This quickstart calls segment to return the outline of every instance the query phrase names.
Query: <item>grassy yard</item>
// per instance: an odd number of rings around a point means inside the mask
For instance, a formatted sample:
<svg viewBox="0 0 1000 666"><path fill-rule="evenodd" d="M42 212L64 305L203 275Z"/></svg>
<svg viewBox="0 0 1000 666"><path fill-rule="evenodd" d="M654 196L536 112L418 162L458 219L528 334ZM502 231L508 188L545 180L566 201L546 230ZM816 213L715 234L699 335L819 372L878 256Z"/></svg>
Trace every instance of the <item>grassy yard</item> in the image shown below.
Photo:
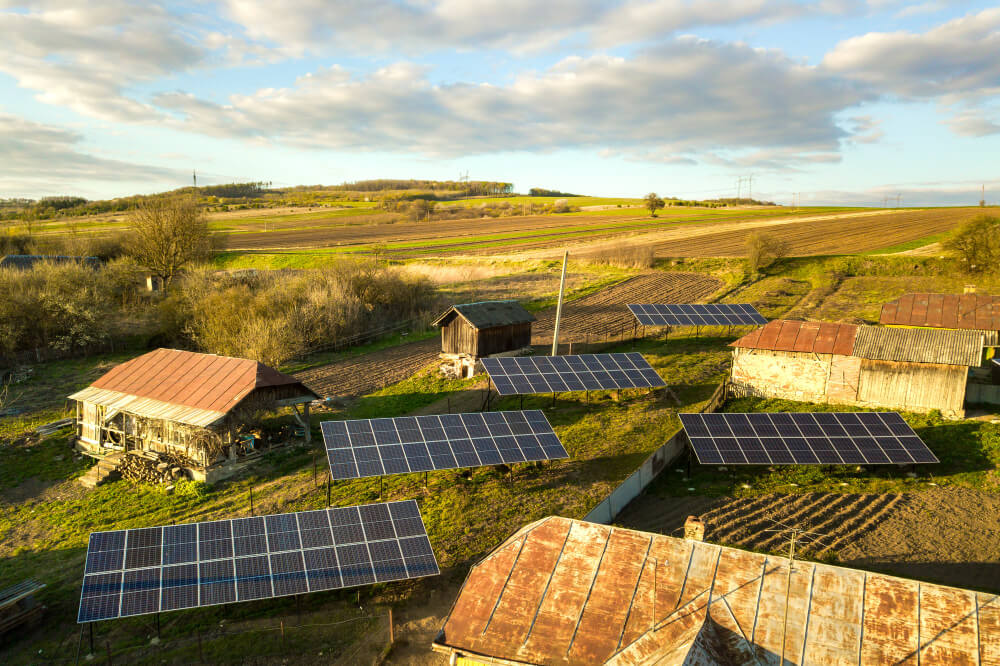
<svg viewBox="0 0 1000 666"><path fill-rule="evenodd" d="M676 411L695 408L710 396L722 374L728 353L724 338L673 337L667 341L648 339L635 344L672 386L681 403L661 391L598 392L560 395L553 407L550 396L526 397L524 408L543 408L571 454L570 460L545 463L430 473L405 475L386 478L381 499L378 478L334 483L329 490L333 506L417 497L439 561L447 576L462 576L466 567L527 521L557 513L581 518L677 428ZM287 447L271 451L245 476L210 486L191 482L178 483L171 495L158 486L117 482L86 492L72 480L88 467L69 450L67 433L29 444L8 441L0 446L0 558L0 588L31 576L49 584L40 599L49 607L46 627L15 646L10 663L30 663L39 654L58 654L74 649L78 631L75 620L86 542L91 531L187 522L248 515L251 488L257 514L303 510L326 506L325 459L318 447ZM167 613L163 645L156 649L157 659L181 662L195 648L180 637L204 632L203 649L219 655L223 643L235 660L255 654L253 645L209 631L223 621L249 628L291 613L289 599ZM429 370L336 411L314 415L314 435L321 420L397 415L425 409L450 395L477 403L479 392L470 390L478 380L445 380ZM357 617L357 598L375 607L408 597L432 583L371 586L361 590L308 594L301 600L306 617ZM150 618L131 618L98 625L99 645L109 641L115 654L133 654L150 638ZM78 386L94 377L99 361L61 366L63 385ZM519 409L520 401L509 397L492 408ZM348 643L366 632L362 626L342 636Z"/></svg>

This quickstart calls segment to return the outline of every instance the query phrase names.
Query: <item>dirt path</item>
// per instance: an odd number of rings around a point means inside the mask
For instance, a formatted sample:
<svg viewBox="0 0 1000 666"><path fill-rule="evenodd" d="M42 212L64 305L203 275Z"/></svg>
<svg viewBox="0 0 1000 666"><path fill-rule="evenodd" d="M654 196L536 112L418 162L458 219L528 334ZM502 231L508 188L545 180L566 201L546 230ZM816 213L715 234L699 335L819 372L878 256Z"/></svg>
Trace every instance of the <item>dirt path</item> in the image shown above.
<svg viewBox="0 0 1000 666"><path fill-rule="evenodd" d="M633 318L625 305L636 302L679 303L700 301L718 289L722 282L709 276L699 274L658 272L637 276L564 305L560 336L562 342L596 341L605 333L631 332ZM441 342L437 337L397 346L296 373L296 377L323 396L352 396L365 395L406 378L437 360ZM551 344L555 313L554 307L537 314L538 320L533 327L533 344Z"/></svg>
<svg viewBox="0 0 1000 666"><path fill-rule="evenodd" d="M670 497L642 496L628 506L616 522L627 527L666 534L680 535L685 517L699 514L706 523L706 541L780 554L787 553L788 541L785 535L764 531L773 528L776 520L827 536L810 548L814 557L833 557L840 564L955 586L1000 592L1000 496L968 488L934 488L916 493L894 494L826 494L768 495L749 498Z"/></svg>

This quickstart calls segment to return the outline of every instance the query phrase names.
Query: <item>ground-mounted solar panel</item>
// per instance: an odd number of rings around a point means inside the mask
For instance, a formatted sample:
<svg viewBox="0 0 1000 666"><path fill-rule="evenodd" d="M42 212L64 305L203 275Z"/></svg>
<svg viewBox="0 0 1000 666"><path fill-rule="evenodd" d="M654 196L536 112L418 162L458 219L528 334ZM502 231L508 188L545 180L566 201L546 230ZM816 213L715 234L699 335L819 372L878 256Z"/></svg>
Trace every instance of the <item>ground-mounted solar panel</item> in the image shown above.
<svg viewBox="0 0 1000 666"><path fill-rule="evenodd" d="M91 533L87 555L78 621L83 623L122 617L275 597L436 575L440 573L416 503L405 501L180 525Z"/></svg>
<svg viewBox="0 0 1000 666"><path fill-rule="evenodd" d="M768 324L767 320L751 304L629 304L628 308L640 324L651 326L700 326L715 325L736 326Z"/></svg>
<svg viewBox="0 0 1000 666"><path fill-rule="evenodd" d="M731 413L679 414L681 421L698 461L703 464L747 465L766 464L862 464L866 465L933 463L940 462L899 414L894 412L860 412L840 413L808 412L804 413Z"/></svg>
<svg viewBox="0 0 1000 666"><path fill-rule="evenodd" d="M482 466L567 458L568 454L541 410L527 410L418 416L325 422L321 424L332 478L336 480Z"/></svg>
<svg viewBox="0 0 1000 666"><path fill-rule="evenodd" d="M641 355L634 353L593 354L534 357L498 357L482 359L483 365L497 391L502 395L519 395L539 393L556 393L575 391L662 387L666 385L664 381Z"/></svg>

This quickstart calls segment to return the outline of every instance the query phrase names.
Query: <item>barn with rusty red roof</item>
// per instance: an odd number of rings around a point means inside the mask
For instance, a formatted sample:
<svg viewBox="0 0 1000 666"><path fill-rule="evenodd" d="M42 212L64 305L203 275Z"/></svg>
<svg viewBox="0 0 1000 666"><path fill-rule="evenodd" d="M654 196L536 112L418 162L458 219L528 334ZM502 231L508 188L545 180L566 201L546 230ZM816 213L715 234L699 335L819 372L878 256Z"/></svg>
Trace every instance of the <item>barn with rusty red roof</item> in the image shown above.
<svg viewBox="0 0 1000 666"><path fill-rule="evenodd" d="M235 457L234 437L260 414L284 408L292 409L308 440L308 404L320 397L295 378L255 361L170 349L157 349L113 368L90 386L70 396L77 403L77 448L98 458L115 452L136 451L170 455L187 462L189 473L196 478L210 480L226 475L217 469Z"/></svg>
<svg viewBox="0 0 1000 666"><path fill-rule="evenodd" d="M983 363L984 336L981 331L909 329L836 323L775 320L732 343L734 350L730 382L734 395L770 397L809 402L893 408L921 412L938 409L947 417L963 417L970 368L979 368Z"/></svg>

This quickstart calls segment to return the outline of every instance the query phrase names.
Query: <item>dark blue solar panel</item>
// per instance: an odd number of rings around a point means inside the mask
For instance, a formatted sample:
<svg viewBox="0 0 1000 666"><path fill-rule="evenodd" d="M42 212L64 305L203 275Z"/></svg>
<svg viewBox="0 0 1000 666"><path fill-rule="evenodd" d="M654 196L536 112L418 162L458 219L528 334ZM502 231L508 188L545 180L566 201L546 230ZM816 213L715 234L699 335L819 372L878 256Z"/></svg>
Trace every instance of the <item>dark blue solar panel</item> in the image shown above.
<svg viewBox="0 0 1000 666"><path fill-rule="evenodd" d="M416 502L406 501L173 526L92 533L87 567L113 566L115 570L85 571L78 620L83 622L280 596L438 574L438 570ZM152 548L163 548L156 566L145 566Z"/></svg>
<svg viewBox="0 0 1000 666"><path fill-rule="evenodd" d="M640 324L654 326L693 326L716 325L763 325L768 322L751 304L629 304L628 308Z"/></svg>
<svg viewBox="0 0 1000 666"><path fill-rule="evenodd" d="M352 425L353 421L343 422L336 428L323 426L323 434L332 444L327 451L332 476L335 480L500 464L506 462L549 460L569 457L541 410L532 410L423 416L371 420L369 426ZM352 433L374 432L377 440L380 432L387 433L393 423L400 443L354 446ZM504 456L498 449L496 438L514 436L514 443L523 442L527 448L505 446L508 451ZM527 435L545 436L544 445L536 438L519 440L515 438Z"/></svg>
<svg viewBox="0 0 1000 666"><path fill-rule="evenodd" d="M503 357L482 359L483 365L498 392L502 395L561 392L579 390L605 390L625 388L649 388L667 385L639 353L616 353L555 357Z"/></svg>
<svg viewBox="0 0 1000 666"><path fill-rule="evenodd" d="M850 413L720 413L679 415L697 458L703 464L902 464L939 462L934 455L898 414L866 412Z"/></svg>

